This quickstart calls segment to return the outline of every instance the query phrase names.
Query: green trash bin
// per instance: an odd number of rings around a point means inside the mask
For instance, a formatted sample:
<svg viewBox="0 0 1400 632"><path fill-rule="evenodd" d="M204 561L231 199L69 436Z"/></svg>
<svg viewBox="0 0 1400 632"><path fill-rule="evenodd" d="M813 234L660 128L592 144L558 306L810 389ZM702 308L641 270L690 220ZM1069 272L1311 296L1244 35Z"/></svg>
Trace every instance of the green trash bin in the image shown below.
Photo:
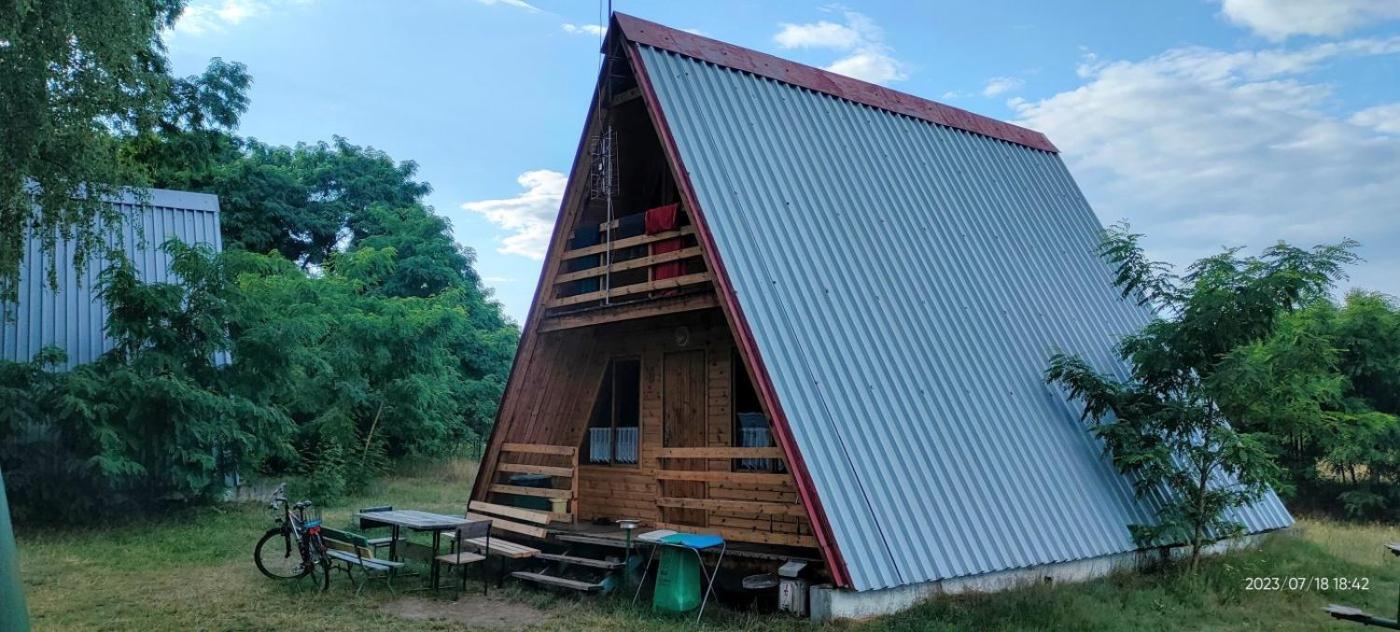
<svg viewBox="0 0 1400 632"><path fill-rule="evenodd" d="M661 547L659 568L653 594L653 610L674 613L684 613L693 610L701 604L701 575L698 558L692 550L673 547Z"/></svg>

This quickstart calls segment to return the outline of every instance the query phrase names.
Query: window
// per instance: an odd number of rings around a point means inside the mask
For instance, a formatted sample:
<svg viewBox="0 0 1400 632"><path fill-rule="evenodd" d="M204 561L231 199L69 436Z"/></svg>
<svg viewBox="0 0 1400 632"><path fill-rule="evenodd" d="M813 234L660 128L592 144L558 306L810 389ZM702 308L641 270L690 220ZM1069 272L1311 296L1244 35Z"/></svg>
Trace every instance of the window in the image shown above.
<svg viewBox="0 0 1400 632"><path fill-rule="evenodd" d="M735 416L732 431L732 445L736 447L771 447L776 445L771 432L771 425L762 411L760 400L737 353L732 356L732 373L734 382L732 391L733 405ZM732 468L737 471L786 472L783 461L779 459L734 459Z"/></svg>
<svg viewBox="0 0 1400 632"><path fill-rule="evenodd" d="M640 433L640 405L641 383L640 359L613 359L606 370L590 418L586 443L589 464L616 465L636 465L638 461Z"/></svg>

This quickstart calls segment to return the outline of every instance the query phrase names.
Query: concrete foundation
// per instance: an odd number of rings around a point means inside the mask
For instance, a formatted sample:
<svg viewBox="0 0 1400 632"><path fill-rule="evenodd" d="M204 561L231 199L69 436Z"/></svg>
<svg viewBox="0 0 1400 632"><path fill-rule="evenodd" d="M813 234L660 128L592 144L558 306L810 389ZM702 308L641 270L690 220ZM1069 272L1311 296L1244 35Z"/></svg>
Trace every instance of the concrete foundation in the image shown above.
<svg viewBox="0 0 1400 632"><path fill-rule="evenodd" d="M863 619L897 613L930 598L976 592L995 592L1037 583L1081 582L1106 576L1117 571L1135 570L1148 562L1161 559L1162 550L1141 550L1087 559L935 581L870 591L853 591L826 585L812 586L809 597L810 616L813 621L823 622L841 619ZM1216 543L1205 550L1208 555L1256 545L1262 535L1252 535ZM1189 554L1187 549L1179 547L1169 551L1174 559Z"/></svg>

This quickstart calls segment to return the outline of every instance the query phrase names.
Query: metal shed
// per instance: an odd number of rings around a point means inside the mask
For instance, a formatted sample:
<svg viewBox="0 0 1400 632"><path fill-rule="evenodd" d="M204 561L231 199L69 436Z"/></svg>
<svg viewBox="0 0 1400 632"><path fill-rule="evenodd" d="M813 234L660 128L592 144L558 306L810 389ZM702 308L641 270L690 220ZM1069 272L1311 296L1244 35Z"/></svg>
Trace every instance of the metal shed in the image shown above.
<svg viewBox="0 0 1400 632"><path fill-rule="evenodd" d="M95 289L98 277L108 262L95 257L80 276L73 266L70 245L59 241L55 253L59 268L57 289L51 287L44 269L46 256L37 239L27 239L21 267L16 300L0 305L0 313L7 316L0 320L0 359L25 362L46 345L64 348L68 356L67 368L93 361L113 346L105 334L107 311ZM218 252L222 247L218 197L210 194L158 189L148 189L142 201L132 192L112 202L129 220L123 228L124 250L144 281L163 282L171 280L168 255L160 250L161 244L173 237L190 244L209 244Z"/></svg>

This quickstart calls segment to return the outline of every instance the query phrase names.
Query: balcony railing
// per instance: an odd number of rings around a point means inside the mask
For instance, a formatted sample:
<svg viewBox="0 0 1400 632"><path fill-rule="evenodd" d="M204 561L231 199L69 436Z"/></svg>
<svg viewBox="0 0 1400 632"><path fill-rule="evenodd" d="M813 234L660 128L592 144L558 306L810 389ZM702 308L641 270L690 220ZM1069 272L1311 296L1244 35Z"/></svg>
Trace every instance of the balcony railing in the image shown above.
<svg viewBox="0 0 1400 632"><path fill-rule="evenodd" d="M712 279L710 272L704 267L701 248L695 242L695 228L690 225L644 234L619 235L623 226L639 227L641 214L597 225L598 234L596 239L583 228L575 231L576 236L562 256L561 269L554 279L554 295L546 304L550 309L591 307L633 302L674 295L683 290L709 283ZM587 241L586 245L573 245L580 241ZM579 235L587 236L588 240L579 240Z"/></svg>

